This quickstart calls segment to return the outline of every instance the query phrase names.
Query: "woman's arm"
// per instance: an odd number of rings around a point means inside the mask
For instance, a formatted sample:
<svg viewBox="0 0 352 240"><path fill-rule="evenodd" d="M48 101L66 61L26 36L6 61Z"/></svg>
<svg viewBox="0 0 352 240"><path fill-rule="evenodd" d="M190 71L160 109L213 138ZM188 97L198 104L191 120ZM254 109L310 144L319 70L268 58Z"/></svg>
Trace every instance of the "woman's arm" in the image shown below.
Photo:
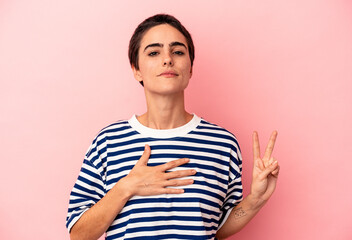
<svg viewBox="0 0 352 240"><path fill-rule="evenodd" d="M81 239L98 239L108 228L130 198L131 197L128 192L124 191L121 185L121 181L119 181L105 196L82 215L82 216L75 224L72 228L70 233L70 237L72 240Z"/></svg>
<svg viewBox="0 0 352 240"><path fill-rule="evenodd" d="M150 156L150 148L147 144L142 156L127 176L118 181L112 189L99 201L82 215L72 228L70 233L70 237L72 240L81 239L89 240L90 239L97 239L106 231L125 205L128 200L133 196L140 195L145 196L149 195L168 194L178 194L183 193L183 189L166 188L170 186L179 186L192 184L194 180L188 179L180 180L174 179L196 174L196 170L182 170L166 173L166 171L189 162L189 159L178 159L165 164L153 167L146 166Z"/></svg>
<svg viewBox="0 0 352 240"><path fill-rule="evenodd" d="M271 136L269 143L267 147L263 158L260 158L260 149L259 145L258 134L254 131L253 138L253 153L254 158L253 175L251 187L251 193L240 203L233 209L223 226L218 231L216 235L218 239L224 239L238 232L255 216L268 200L274 192L276 186L279 170L278 162L271 156L278 132L274 131Z"/></svg>

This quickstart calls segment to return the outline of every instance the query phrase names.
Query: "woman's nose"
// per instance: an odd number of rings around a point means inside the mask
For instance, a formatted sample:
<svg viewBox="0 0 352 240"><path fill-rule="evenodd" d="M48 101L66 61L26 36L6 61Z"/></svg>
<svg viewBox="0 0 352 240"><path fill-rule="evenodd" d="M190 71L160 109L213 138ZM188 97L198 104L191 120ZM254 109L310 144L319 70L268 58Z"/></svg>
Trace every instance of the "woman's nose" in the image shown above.
<svg viewBox="0 0 352 240"><path fill-rule="evenodd" d="M163 61L163 65L165 66L168 65L172 66L173 64L173 60L171 55L169 54L171 53L167 53L167 55L166 53Z"/></svg>

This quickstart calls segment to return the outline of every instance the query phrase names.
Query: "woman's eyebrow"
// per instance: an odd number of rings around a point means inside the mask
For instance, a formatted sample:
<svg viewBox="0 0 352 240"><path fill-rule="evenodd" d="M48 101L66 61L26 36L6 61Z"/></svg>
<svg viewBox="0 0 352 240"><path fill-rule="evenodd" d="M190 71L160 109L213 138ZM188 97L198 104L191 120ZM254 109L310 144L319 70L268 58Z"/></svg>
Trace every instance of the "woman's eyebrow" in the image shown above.
<svg viewBox="0 0 352 240"><path fill-rule="evenodd" d="M187 49L186 45L180 42L174 41L176 42L172 42L168 45L171 47L176 46L182 46L186 48Z"/></svg>
<svg viewBox="0 0 352 240"><path fill-rule="evenodd" d="M147 45L144 49L145 52L147 48L152 47L163 47L163 44L159 43L154 43Z"/></svg>
<svg viewBox="0 0 352 240"><path fill-rule="evenodd" d="M149 44L144 48L144 52L145 52L147 48L152 47L162 47L165 45L161 43L151 43L153 44ZM186 48L187 49L186 45L180 42L176 41L174 42L172 42L168 45L171 47L178 46L182 46Z"/></svg>

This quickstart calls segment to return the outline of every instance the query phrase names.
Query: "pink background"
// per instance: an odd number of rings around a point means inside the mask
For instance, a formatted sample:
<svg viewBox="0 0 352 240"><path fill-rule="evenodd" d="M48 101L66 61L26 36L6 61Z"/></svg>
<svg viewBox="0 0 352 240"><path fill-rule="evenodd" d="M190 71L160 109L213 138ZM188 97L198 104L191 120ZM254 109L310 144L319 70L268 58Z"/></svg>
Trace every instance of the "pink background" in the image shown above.
<svg viewBox="0 0 352 240"><path fill-rule="evenodd" d="M253 130L258 130L263 148L272 130L277 129L279 134L274 154L280 161L281 171L277 188L271 200L243 230L231 239L291 240L304 239L352 239L352 196L351 192L352 174L351 127L352 115L352 2L347 0L241 1L129 1L123 4L119 1L70 1L29 1L1 0L0 5L0 126L1 130L0 219L0 239L68 239L65 222L69 194L79 171L85 153L92 139L101 128L117 120L129 118L133 113L142 114L145 109L143 89L134 79L127 58L128 41L136 25L153 14L164 12L176 15L193 35L196 48L194 74L186 93L188 110L235 133L240 143L244 157L243 176L245 195L249 191L252 163L251 136Z"/></svg>

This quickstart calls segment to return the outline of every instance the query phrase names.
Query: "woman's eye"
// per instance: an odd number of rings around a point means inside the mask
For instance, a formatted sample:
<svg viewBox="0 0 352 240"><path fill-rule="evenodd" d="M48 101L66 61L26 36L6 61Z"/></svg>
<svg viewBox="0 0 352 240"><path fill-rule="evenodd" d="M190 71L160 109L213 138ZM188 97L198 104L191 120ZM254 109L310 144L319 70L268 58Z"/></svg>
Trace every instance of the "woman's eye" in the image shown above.
<svg viewBox="0 0 352 240"><path fill-rule="evenodd" d="M152 52L147 55L149 56L154 56L158 54L158 52Z"/></svg>
<svg viewBox="0 0 352 240"><path fill-rule="evenodd" d="M183 55L185 54L181 51L175 51L174 54L179 55Z"/></svg>

